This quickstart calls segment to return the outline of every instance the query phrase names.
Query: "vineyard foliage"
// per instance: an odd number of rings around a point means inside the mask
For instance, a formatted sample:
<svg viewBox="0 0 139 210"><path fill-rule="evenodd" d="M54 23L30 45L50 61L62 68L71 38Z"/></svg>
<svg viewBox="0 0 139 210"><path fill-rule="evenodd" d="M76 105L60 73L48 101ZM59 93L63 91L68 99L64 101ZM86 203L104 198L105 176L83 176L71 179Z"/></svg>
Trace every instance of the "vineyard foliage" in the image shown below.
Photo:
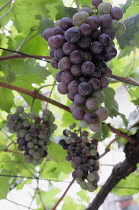
<svg viewBox="0 0 139 210"><path fill-rule="evenodd" d="M71 123L79 123L72 117L71 113L59 107L45 101L37 99L33 101L32 97L26 94L20 93L21 88L39 93L69 107L71 103L66 96L60 95L57 90L57 84L55 77L58 70L52 68L47 59L41 60L29 57L10 58L9 54L14 56L14 52L7 51L9 50L19 51L26 54L34 56L49 56L49 48L47 43L42 36L43 31L47 28L54 28L54 21L63 17L72 17L77 11L77 1L55 0L35 0L31 1L25 0L16 0L12 1L0 0L0 11L1 15L0 24L0 56L8 59L1 59L0 64L0 199L6 199L9 192L14 189L20 190L26 185L32 183L32 179L22 179L17 176L36 178L38 175L40 179L45 179L48 185L46 190L38 189L34 188L34 195L38 206L37 209L44 210L44 203L47 209L51 209L55 204L60 196L61 189L57 188L50 180L61 181L65 180L73 170L70 163L65 160L66 152L58 143L62 136L63 129L66 129ZM23 156L18 150L16 135L9 133L6 124L7 114L15 112L17 106L24 106L27 112L30 112L30 106L35 113L41 112L45 105L51 110L56 119L54 123L58 126L53 135L52 142L48 149L48 155L38 167L25 163ZM113 74L123 77L131 78L139 82L139 0L127 0L125 4L119 4L123 10L124 14L121 21L125 23L127 29L125 34L116 37L114 41L118 52L117 57L110 61L108 64L111 69ZM139 103L139 87L128 83L122 83L118 80L111 78L109 87L105 88L104 92L106 96L105 106L109 111L109 117L106 123L111 123L112 126L128 134L134 134L139 128L139 113L138 109ZM84 209L91 201L87 194L84 190L80 190L77 194L78 198L78 202L69 196L66 196L63 200L62 210L75 209ZM132 106L134 106L134 111L127 110L127 114L123 113L119 111L119 103L115 95L115 91L122 86L126 90L126 94ZM138 187L138 169L128 176L126 180L121 180L117 186L132 187ZM98 138L100 142L113 136L107 124L103 124L101 131L95 134L88 129L90 136L94 136ZM112 192L120 196L126 194L134 195L137 191L136 189L128 190L118 188L114 188ZM124 145L126 144L126 140L119 136L118 143L119 149L123 149ZM90 0L79 0L80 6L91 6ZM18 87L18 91L3 87L3 83ZM76 188L76 183L72 186ZM69 182L72 180L70 175ZM106 2L112 3L110 0ZM40 192L42 198L40 200Z"/></svg>

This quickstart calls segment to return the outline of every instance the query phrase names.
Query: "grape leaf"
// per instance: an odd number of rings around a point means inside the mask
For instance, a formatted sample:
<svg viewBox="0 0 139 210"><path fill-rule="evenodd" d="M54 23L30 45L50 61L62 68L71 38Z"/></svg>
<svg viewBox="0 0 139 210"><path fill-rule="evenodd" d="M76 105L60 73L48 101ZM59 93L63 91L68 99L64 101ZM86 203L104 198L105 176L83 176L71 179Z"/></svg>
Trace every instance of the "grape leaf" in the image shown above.
<svg viewBox="0 0 139 210"><path fill-rule="evenodd" d="M9 113L11 108L14 103L14 96L11 90L1 87L0 88L0 107L3 111L4 110Z"/></svg>
<svg viewBox="0 0 139 210"><path fill-rule="evenodd" d="M64 209L68 210L72 210L70 209L75 210L84 210L85 208L85 206L84 205L75 203L73 199L71 197L67 196L64 200L64 203L62 207L62 210L66 210Z"/></svg>
<svg viewBox="0 0 139 210"><path fill-rule="evenodd" d="M8 170L3 169L1 172L0 181L0 187L1 185L0 190L0 199L6 199L9 189L10 185L9 183L10 177L2 176L3 175L10 175L10 171Z"/></svg>

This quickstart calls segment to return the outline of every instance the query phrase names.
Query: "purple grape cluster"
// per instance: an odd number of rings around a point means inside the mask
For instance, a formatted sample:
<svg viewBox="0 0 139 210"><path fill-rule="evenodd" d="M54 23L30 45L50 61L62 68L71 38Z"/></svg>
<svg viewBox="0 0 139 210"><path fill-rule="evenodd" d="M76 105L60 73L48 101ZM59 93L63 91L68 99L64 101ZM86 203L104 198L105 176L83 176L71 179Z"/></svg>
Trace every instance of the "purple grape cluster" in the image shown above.
<svg viewBox="0 0 139 210"><path fill-rule="evenodd" d="M63 136L64 134L65 138L60 140L59 143L63 148L63 149L67 150L68 155L67 153L66 159L67 161L71 161L71 165L74 169L73 173L72 174L73 178L75 178L77 182L80 186L82 189L87 190L91 192L97 189L97 184L99 180L99 176L97 172L99 169L99 164L98 160L99 158L99 154L97 151L98 139L94 138L90 140L88 139L88 135L89 135L87 131L83 131L81 132L81 136L78 136L77 132L74 130L67 129L63 131ZM74 124L69 127L73 129L75 125Z"/></svg>
<svg viewBox="0 0 139 210"><path fill-rule="evenodd" d="M42 164L40 163L44 160L42 159L47 156L47 146L52 143L50 139L52 134L57 127L54 123L55 119L52 113L52 112L47 109L45 109L44 108L42 117L38 116L33 112L27 113L24 111L24 107L20 106L18 106L14 114L9 114L7 117L7 127L9 128L9 132L17 134L17 138L18 148L20 151L24 151L24 158L25 162L30 163L31 163L36 166L37 165Z"/></svg>
<svg viewBox="0 0 139 210"><path fill-rule="evenodd" d="M43 36L48 43L48 45L51 49L50 54L52 67L61 70L56 75L56 79L58 83L57 90L62 94L67 94L72 103L70 107L73 117L77 120L83 121L85 126L89 126L93 132L98 132L101 128L102 124L101 121L106 120L109 113L107 109L99 105L104 102L105 98L102 89L107 87L109 83L108 79L112 74L112 70L107 66L107 62L116 57L117 53L113 40L114 40L116 34L120 34L123 29L124 32L124 24L117 22L122 18L123 14L122 10L118 7L112 7L110 3L105 3L101 0L93 0L92 4L96 9L98 15L94 15L89 7L83 7L79 12L74 14L73 18L64 17L60 20L56 21L54 29L48 28L44 31Z"/></svg>

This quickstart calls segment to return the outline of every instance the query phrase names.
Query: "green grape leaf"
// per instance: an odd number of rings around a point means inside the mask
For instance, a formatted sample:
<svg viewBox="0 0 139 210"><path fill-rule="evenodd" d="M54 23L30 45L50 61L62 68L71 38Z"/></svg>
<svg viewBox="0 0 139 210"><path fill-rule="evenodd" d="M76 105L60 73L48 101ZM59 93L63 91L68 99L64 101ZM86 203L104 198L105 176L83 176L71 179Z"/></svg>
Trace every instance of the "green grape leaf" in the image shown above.
<svg viewBox="0 0 139 210"><path fill-rule="evenodd" d="M87 201L85 202L89 203L91 198L88 196L85 190L80 190L82 191L77 192L77 196L78 195L80 199L79 200L80 202Z"/></svg>
<svg viewBox="0 0 139 210"><path fill-rule="evenodd" d="M6 199L9 189L10 185L9 183L10 177L4 176L1 175L11 175L9 170L2 169L4 170L1 171L0 182L0 187L1 185L0 190L0 199Z"/></svg>
<svg viewBox="0 0 139 210"><path fill-rule="evenodd" d="M75 203L73 199L71 197L67 196L66 197L64 200L64 203L62 207L62 210L66 210L64 209L68 210L72 210L70 209L75 210L84 210L85 208L85 206L84 205Z"/></svg>
<svg viewBox="0 0 139 210"><path fill-rule="evenodd" d="M42 16L43 15L39 15L35 18L40 19L40 24L38 28L38 33L42 34L43 33L45 29L49 28L53 28L54 26L54 22L51 20Z"/></svg>
<svg viewBox="0 0 139 210"><path fill-rule="evenodd" d="M15 81L16 76L14 72L10 71L9 72L9 73L6 79L8 83L11 83Z"/></svg>
<svg viewBox="0 0 139 210"><path fill-rule="evenodd" d="M56 161L66 161L65 158L67 154L67 152L62 148L63 147L58 144L56 144L52 142L50 146L48 148L48 153L51 158Z"/></svg>
<svg viewBox="0 0 139 210"><path fill-rule="evenodd" d="M11 90L1 87L0 88L0 107L3 111L4 110L9 113L12 106L13 106L14 102L14 96Z"/></svg>

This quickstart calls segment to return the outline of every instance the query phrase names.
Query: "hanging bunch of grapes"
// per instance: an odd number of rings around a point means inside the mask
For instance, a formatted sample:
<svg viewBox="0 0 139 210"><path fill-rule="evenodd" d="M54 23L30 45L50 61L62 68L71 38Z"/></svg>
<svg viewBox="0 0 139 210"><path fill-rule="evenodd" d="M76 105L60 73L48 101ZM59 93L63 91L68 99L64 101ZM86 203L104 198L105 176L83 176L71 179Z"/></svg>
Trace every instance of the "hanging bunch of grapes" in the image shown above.
<svg viewBox="0 0 139 210"><path fill-rule="evenodd" d="M56 79L58 83L57 90L62 94L67 94L69 99L72 101L70 109L74 118L81 121L81 127L89 126L92 131L97 132L101 129L102 124L101 122L107 119L109 113L107 109L100 104L106 100L102 89L107 87L109 83L108 77L111 77L112 73L111 69L107 66L107 62L116 57L117 51L113 41L116 35L120 35L125 32L125 25L121 22L117 22L122 18L123 14L122 10L118 7L114 7L109 3L105 3L100 0L93 0L92 3L94 10L92 10L88 7L83 7L79 12L74 14L73 18L64 17L60 20L56 21L54 29L48 28L44 31L43 35L49 46L51 48L50 55L52 59L51 62L52 67L61 70L56 75Z"/></svg>
<svg viewBox="0 0 139 210"><path fill-rule="evenodd" d="M17 138L18 148L20 151L24 151L24 158L25 162L30 163L34 165L38 165L42 163L43 158L47 156L47 146L51 144L51 136L54 131L57 127L54 123L55 119L52 113L52 112L47 109L45 109L44 108L42 117L38 116L33 112L27 113L24 111L24 107L20 106L18 106L14 114L9 114L7 118L7 127L9 128L9 132L17 134Z"/></svg>
<svg viewBox="0 0 139 210"><path fill-rule="evenodd" d="M98 163L99 155L97 149L98 140L95 138L89 140L88 135L89 135L87 131L82 131L79 136L78 134L79 132L75 130L73 130L75 126L75 124L71 124L70 129L63 130L64 139L59 140L59 144L63 147L63 149L67 150L67 154L66 159L67 161L71 161L71 165L74 169L72 175L75 179L82 189L87 190L91 192L97 189L97 184L99 180L98 170L99 168L99 161Z"/></svg>

